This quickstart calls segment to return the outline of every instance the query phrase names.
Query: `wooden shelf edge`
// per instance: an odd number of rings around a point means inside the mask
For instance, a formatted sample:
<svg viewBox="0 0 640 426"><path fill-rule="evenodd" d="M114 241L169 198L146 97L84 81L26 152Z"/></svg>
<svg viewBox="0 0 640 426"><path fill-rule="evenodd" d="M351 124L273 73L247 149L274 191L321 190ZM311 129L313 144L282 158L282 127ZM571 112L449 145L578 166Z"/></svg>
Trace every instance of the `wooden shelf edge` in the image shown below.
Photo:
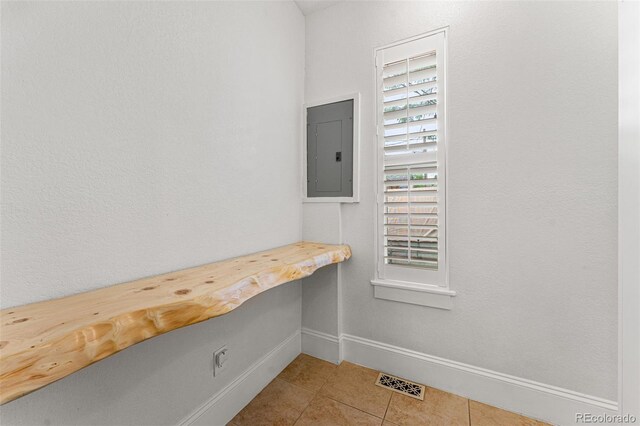
<svg viewBox="0 0 640 426"><path fill-rule="evenodd" d="M222 315L233 310L252 297L277 286L309 276L321 267L345 261L352 256L348 245L329 245L305 241L257 253L99 289L62 298L0 310L0 404L4 404L43 387L137 343L164 333Z"/></svg>

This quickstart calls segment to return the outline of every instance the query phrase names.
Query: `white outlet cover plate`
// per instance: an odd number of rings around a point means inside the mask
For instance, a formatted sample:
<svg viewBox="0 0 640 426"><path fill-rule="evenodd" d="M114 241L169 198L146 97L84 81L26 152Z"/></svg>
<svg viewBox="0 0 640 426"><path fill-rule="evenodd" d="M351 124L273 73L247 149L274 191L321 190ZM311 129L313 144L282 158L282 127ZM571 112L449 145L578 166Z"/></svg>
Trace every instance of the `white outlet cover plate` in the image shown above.
<svg viewBox="0 0 640 426"><path fill-rule="evenodd" d="M214 377L225 368L225 366L228 356L228 350L225 345L214 352L213 357L213 375Z"/></svg>

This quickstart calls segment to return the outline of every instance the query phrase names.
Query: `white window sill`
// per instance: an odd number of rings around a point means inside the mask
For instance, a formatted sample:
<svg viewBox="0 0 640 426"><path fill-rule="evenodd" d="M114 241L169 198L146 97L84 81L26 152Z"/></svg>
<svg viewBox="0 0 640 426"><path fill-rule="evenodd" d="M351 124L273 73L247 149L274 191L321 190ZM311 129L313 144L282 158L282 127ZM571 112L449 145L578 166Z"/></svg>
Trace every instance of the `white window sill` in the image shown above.
<svg viewBox="0 0 640 426"><path fill-rule="evenodd" d="M357 203L360 201L355 197L313 197L311 198L307 197L303 197L302 203Z"/></svg>
<svg viewBox="0 0 640 426"><path fill-rule="evenodd" d="M431 307L448 310L452 310L452 298L456 295L455 291L436 286L418 284L406 282L375 279L370 281L374 288L374 297L382 299L418 305Z"/></svg>

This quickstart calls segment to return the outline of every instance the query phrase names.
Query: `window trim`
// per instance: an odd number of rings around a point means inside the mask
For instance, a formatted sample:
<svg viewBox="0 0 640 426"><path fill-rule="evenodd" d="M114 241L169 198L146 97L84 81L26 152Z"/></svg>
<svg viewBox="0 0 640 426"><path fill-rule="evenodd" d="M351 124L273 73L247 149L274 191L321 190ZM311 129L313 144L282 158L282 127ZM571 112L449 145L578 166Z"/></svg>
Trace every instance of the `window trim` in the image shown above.
<svg viewBox="0 0 640 426"><path fill-rule="evenodd" d="M452 310L452 298L456 296L456 292L447 288L439 286L411 283L407 282L377 279L372 279L371 284L374 288L374 296L375 298L388 300L431 307L448 310Z"/></svg>
<svg viewBox="0 0 640 426"><path fill-rule="evenodd" d="M360 199L359 183L360 173L360 92L352 93L323 99L303 104L302 149L302 158L301 162L302 170L302 203L359 203ZM353 192L351 197L307 197L307 109L309 108L349 100L353 100L353 178Z"/></svg>
<svg viewBox="0 0 640 426"><path fill-rule="evenodd" d="M444 37L444 71L446 77L448 64L448 35L449 27L444 27L402 40L374 49L374 78L376 141L376 148L374 152L374 161L376 173L374 211L375 209L375 272L371 284L374 288L374 297L382 299L433 307L447 310L452 308L452 298L457 294L449 286L449 266L448 207L448 147L450 139L448 121L447 82L448 78L445 77L443 82L439 82L438 86L443 88L444 116L441 124L444 130L444 147L438 149L444 149L444 196L444 270L443 283L414 282L386 279L383 275L383 268L384 262L381 236L383 224L381 212L381 205L383 201L380 190L384 173L383 158L384 135L383 124L379 122L380 114L379 84L383 65L380 60L380 52L386 49L408 43L441 33Z"/></svg>

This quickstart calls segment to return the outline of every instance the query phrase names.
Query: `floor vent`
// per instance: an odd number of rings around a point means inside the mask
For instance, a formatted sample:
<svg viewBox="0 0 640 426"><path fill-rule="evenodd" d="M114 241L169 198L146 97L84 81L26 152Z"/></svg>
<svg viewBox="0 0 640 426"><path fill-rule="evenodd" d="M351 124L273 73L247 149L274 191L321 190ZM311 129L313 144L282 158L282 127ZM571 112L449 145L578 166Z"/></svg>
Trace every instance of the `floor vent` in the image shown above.
<svg viewBox="0 0 640 426"><path fill-rule="evenodd" d="M425 386L403 379L390 375L384 373L380 373L376 381L376 385L393 391L420 400L424 400Z"/></svg>

